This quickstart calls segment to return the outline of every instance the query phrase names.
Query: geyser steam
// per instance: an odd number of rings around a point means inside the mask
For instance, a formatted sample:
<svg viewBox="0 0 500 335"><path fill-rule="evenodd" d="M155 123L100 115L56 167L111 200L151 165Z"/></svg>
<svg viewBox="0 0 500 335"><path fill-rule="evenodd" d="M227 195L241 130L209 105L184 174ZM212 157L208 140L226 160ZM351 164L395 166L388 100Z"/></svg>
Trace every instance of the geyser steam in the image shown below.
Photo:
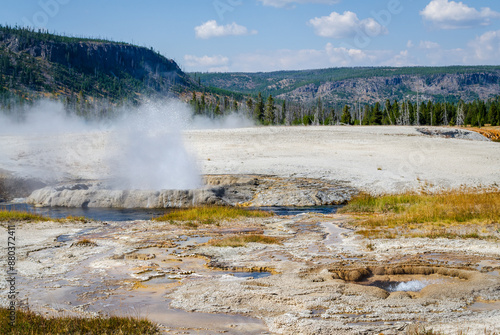
<svg viewBox="0 0 500 335"><path fill-rule="evenodd" d="M171 101L167 104L155 103L149 103L134 111L125 113L122 119L117 124L117 133L121 150L117 154L112 164L117 172L118 186L125 189L192 189L201 186L201 178L196 166L196 159L186 151L182 141L180 130L188 127L190 112L186 105L175 101Z"/></svg>
<svg viewBox="0 0 500 335"><path fill-rule="evenodd" d="M20 112L0 113L0 168L8 170L19 176L37 178L47 182L57 182L83 179L106 180L117 189L189 189L201 186L201 179L194 156L185 149L180 131L190 129L239 127L252 125L251 121L243 117L235 115L216 120L193 115L189 106L177 100L169 100L144 103L140 108L123 108L113 113L119 117L103 121L86 121L67 112L60 103L44 101L25 111Z"/></svg>

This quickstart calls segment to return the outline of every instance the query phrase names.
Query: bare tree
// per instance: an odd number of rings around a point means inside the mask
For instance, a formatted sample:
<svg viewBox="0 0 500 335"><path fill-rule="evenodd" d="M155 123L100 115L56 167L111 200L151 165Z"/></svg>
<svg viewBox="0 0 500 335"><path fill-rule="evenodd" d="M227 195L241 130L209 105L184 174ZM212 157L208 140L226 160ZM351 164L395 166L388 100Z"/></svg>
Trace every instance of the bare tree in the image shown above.
<svg viewBox="0 0 500 335"><path fill-rule="evenodd" d="M445 109L443 115L443 125L447 125L449 124L447 112L447 105L445 101Z"/></svg>
<svg viewBox="0 0 500 335"><path fill-rule="evenodd" d="M460 103L457 112L457 116L456 125L459 126L463 126L464 124L464 116L463 105L464 104Z"/></svg>

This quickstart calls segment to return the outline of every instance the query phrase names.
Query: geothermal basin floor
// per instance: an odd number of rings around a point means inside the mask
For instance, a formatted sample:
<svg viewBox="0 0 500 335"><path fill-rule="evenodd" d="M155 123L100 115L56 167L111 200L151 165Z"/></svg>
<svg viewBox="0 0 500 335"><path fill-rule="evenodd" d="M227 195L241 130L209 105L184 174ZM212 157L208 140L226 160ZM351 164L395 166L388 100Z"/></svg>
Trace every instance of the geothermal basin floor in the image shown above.
<svg viewBox="0 0 500 335"><path fill-rule="evenodd" d="M306 213L295 215L224 222L219 225L191 225L141 220L121 222L18 222L16 227L18 284L22 305L43 314L94 316L119 315L145 317L160 324L162 333L169 334L319 334L401 334L419 326L450 334L465 330L467 334L481 334L500 331L500 247L496 241L472 239L462 240L415 238L367 239L356 233L350 222L355 219L347 215ZM212 239L236 235L263 234L278 238L279 244L251 243L244 247L217 247L206 243ZM6 283L2 282L0 289L5 300ZM82 239L91 240L89 245L77 244ZM2 238L6 238L6 230L2 229Z"/></svg>
<svg viewBox="0 0 500 335"><path fill-rule="evenodd" d="M344 181L363 191L376 194L398 192L408 188L414 190L422 187L453 188L465 185L470 187L500 185L500 147L497 143L486 141L479 135L471 132L471 140L464 139L427 136L418 131L419 127L363 126L358 127L340 126L310 126L308 127L265 127L213 130L200 130L184 132L184 137L188 150L196 153L201 171L205 174L265 174L283 177L300 177ZM448 131L452 128L434 128Z"/></svg>
<svg viewBox="0 0 500 335"><path fill-rule="evenodd" d="M0 135L0 168L14 175L38 179L48 183L77 180L104 180L115 177L116 173L128 168L152 176L164 173L161 169L168 168L170 179L182 181L186 178L193 178L191 165L195 164L200 175L217 174L253 174L272 175L283 178L296 177L348 182L354 188L374 194L398 192L407 189L434 188L481 187L498 186L500 182L500 145L474 132L468 132L469 136L458 138L432 136L422 133L421 127L395 126L298 126L294 127L258 127L234 129L190 130L182 132L178 139L174 133L172 141L154 148L153 154L146 145L137 151L145 151L146 158L153 159L154 164L149 160L143 163L141 153L131 159L124 159L131 154L114 131L93 131L77 133L16 135ZM466 132L462 129L434 127L435 132ZM187 184L198 182L186 180Z"/></svg>

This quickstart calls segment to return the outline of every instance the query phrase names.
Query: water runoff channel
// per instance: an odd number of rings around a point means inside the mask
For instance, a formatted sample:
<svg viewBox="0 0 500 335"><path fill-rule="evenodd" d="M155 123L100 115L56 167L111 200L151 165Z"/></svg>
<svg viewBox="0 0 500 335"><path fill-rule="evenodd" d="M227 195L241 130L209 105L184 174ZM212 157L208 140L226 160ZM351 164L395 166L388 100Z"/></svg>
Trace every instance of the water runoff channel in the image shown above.
<svg viewBox="0 0 500 335"><path fill-rule="evenodd" d="M203 329L205 335L237 330L241 334L261 334L266 332L266 327L262 320L241 315L217 314L190 312L170 307L170 300L164 296L164 287L179 285L184 275L175 275L163 274L146 279L143 288L133 293L117 286L111 288L110 292L98 290L102 283L102 278L96 278L87 271L91 263L109 258L110 254L98 254L91 257L75 269L65 274L65 279L55 283L43 283L35 279L24 279L24 284L30 288L31 296L37 297L41 304L51 301L56 305L69 304L73 306L81 306L80 296L94 292L107 297L93 301L89 305L88 310L92 312L108 311L112 314L128 316L132 313L145 314L151 320L178 330L189 324L191 329L185 329L187 334L197 333L195 329ZM22 203L0 204L0 210L14 210L31 212L47 216L55 219L70 216L78 217L83 216L96 221L108 221L123 222L118 225L130 225L135 220L149 220L170 210L164 209L114 209L92 208L41 208ZM163 259L182 270L194 270L194 278L199 275L199 280L203 280L204 276L219 276L224 280L237 280L254 279L270 276L270 272L250 272L220 271L204 268L205 260L196 258L179 260L187 246L208 242L210 237L198 235L188 236L183 235L174 240L174 246L165 250L155 247L143 250L144 254L157 254L155 261ZM446 282L452 278L439 278L429 277L386 280L374 280L358 283L362 285L376 286L390 292L402 291L409 292L418 292L428 285ZM346 230L330 222L321 222L325 230L325 246L334 250L349 251L351 247L342 237ZM307 213L335 214L341 206L323 206L321 207L260 207L255 209L265 210L281 215L296 215ZM58 236L57 242L69 245L81 236L86 235L92 236L94 228L85 228L74 234ZM116 280L128 273L126 269L108 269ZM87 287L69 285L76 279L87 283ZM51 290L46 290L47 284L56 288ZM113 238L113 233L107 232L108 238ZM486 308L481 305L474 305L474 308ZM233 325L238 325L239 329L232 329Z"/></svg>
<svg viewBox="0 0 500 335"><path fill-rule="evenodd" d="M99 221L122 221L145 220L149 220L173 210L174 209L154 209L134 208L130 209L126 208L91 208L49 207L37 207L24 203L0 203L0 210L9 210L24 211L41 215L56 219L64 218L69 216L78 217L85 217L92 220ZM292 215L296 215L304 213L335 214L342 205L333 205L331 206L299 207L265 207L247 208L250 209L257 209L272 212L279 216Z"/></svg>
<svg viewBox="0 0 500 335"><path fill-rule="evenodd" d="M104 285L101 277L97 278L89 270L94 262L105 260L112 254L109 252L97 254L84 261L76 268L65 274L63 279L54 282L32 278L19 278L29 292L29 296L34 297L31 301L37 305L49 305L56 310L67 305L77 307L88 305L87 311L101 314L102 310L115 315L131 316L135 314L146 315L148 319L162 324L168 329L183 329L185 334L198 334L200 330L205 334L219 334L225 332L236 331L241 334L260 334L268 332L263 320L241 315L217 314L190 312L170 307L170 300L165 298L163 288L178 285L183 276L167 275L156 276L146 280L143 288L133 293L117 286ZM124 222L120 225L128 225L135 220L148 220L166 213L170 209L124 209L92 208L38 207L23 203L0 204L0 210L11 210L31 212L56 219L68 217L84 217L96 221L105 221ZM205 260L185 258L177 264L185 248L191 245L207 242L211 237L192 235L194 236L180 236L174 242L175 246L166 250L159 248L140 250L144 252L157 254L155 261L159 261L163 258L168 259L171 265L187 270L196 269L196 273L201 279L205 276L219 276L224 280L237 280L254 279L270 276L270 272L220 271L204 268ZM340 206L323 206L321 207L266 207L254 208L271 212L281 216L308 213L332 214L336 212ZM57 243L70 245L83 236L93 236L95 228L86 228L72 234L57 236ZM119 267L105 270L111 272L111 279L123 278L127 271ZM81 296L91 296L96 294L104 296L91 302L81 300ZM53 257L50 250L39 251L47 253L44 257ZM71 284L79 281L87 283L83 286ZM48 291L46 287L52 287Z"/></svg>

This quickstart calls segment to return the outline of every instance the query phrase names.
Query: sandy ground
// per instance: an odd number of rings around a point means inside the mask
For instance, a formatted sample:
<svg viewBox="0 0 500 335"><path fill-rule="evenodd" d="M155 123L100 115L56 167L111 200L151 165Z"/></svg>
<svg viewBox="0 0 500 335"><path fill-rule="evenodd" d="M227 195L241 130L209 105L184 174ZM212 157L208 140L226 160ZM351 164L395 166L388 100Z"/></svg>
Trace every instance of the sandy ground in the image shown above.
<svg viewBox="0 0 500 335"><path fill-rule="evenodd" d="M410 328L417 325L451 334L492 334L500 332L500 248L496 240L461 240L406 238L367 240L348 227L351 217L343 215L300 214L295 216L247 219L194 228L153 221L37 223L16 223L17 287L21 304L43 314L92 316L107 315L129 315L146 317L160 325L165 334L348 334L411 334ZM281 239L281 244L250 243L245 247L216 247L205 244L211 239L236 234L263 233ZM7 282L0 281L0 305L7 305ZM379 288L375 282L403 284L408 288ZM93 241L92 245L80 246L76 243L84 238ZM6 241L6 229L0 229L0 238ZM354 277L363 271L367 274L365 279Z"/></svg>
<svg viewBox="0 0 500 335"><path fill-rule="evenodd" d="M418 322L446 334L500 332L500 251L497 240L464 240L396 238L392 239L366 240L349 228L349 217L310 215L243 221L195 230L150 221L70 223L16 223L18 285L21 301L41 313L91 315L126 313L145 316L164 325L164 333L313 334L401 334ZM424 136L413 127L264 127L224 130L204 130L183 132L186 149L195 156L201 174L263 174L284 177L302 177L346 182L357 188L374 193L391 192L424 187L495 186L500 183L500 144L492 142ZM0 168L18 175L56 181L83 179L105 179L114 177L110 156L121 148L110 131L78 134L31 136L0 135ZM243 248L220 248L205 245L206 239L236 233L248 233L252 228L284 240L280 245L252 244ZM429 284L423 290L412 292L400 291L392 292L370 285L377 281L407 283L415 280ZM262 278L236 277L236 272L263 269L274 274ZM0 281L0 304L6 305L7 282ZM364 283L346 280L364 271L369 275ZM86 247L75 244L82 238L91 239L95 244ZM7 231L2 227L0 240L7 241ZM176 166L175 156L168 161Z"/></svg>
<svg viewBox="0 0 500 335"><path fill-rule="evenodd" d="M106 178L110 176L109 158L116 146L111 133L107 132L87 132L83 133L28 135L0 135L0 167L16 176L31 178L38 178L44 182L79 179L95 179Z"/></svg>
<svg viewBox="0 0 500 335"><path fill-rule="evenodd" d="M356 187L371 193L396 192L406 188L416 189L427 183L444 188L454 188L462 185L473 186L486 186L500 184L500 147L499 143L424 136L413 127L262 127L225 130L215 130L193 131L185 133L185 138L188 148L196 152L203 173L222 174L255 173L349 181Z"/></svg>
<svg viewBox="0 0 500 335"><path fill-rule="evenodd" d="M187 152L195 156L200 174L265 174L286 177L292 176L347 181L353 186L373 193L396 192L406 188L415 189L430 184L443 188L466 186L488 186L500 184L500 144L492 142L426 136L417 131L415 127L334 127L261 127L219 130L196 130L183 132L183 137ZM121 147L111 132L91 132L78 134L31 136L0 136L0 167L21 176L40 178L44 180L105 179L113 177L117 167L112 161ZM167 160L166 174L179 174L179 178L169 176L172 179L188 178L183 173L187 167L178 164L176 150ZM165 153L155 147L154 153L147 157L155 162L144 164L154 170L159 160ZM147 169L140 174L148 174Z"/></svg>

